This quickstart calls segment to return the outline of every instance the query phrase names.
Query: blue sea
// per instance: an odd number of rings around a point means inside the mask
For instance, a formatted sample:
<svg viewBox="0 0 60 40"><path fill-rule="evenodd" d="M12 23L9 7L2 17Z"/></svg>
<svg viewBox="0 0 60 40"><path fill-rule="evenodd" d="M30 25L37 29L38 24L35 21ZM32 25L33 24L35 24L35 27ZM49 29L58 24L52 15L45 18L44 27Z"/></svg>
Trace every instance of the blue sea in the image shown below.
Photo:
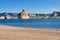
<svg viewBox="0 0 60 40"><path fill-rule="evenodd" d="M0 25L6 25L18 27L22 27L35 28L51 28L60 29L60 19L0 19Z"/></svg>

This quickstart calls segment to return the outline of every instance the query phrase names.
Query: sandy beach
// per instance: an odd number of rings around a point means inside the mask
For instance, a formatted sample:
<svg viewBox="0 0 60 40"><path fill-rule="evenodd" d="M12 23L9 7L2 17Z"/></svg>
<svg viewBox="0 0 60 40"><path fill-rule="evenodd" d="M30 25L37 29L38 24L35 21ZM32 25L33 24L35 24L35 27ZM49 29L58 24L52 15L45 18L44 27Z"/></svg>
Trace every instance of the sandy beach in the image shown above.
<svg viewBox="0 0 60 40"><path fill-rule="evenodd" d="M0 40L60 40L60 29L43 29L39 28L41 29L35 28L23 28L19 27L21 28L17 27L14 27L10 26L0 25Z"/></svg>

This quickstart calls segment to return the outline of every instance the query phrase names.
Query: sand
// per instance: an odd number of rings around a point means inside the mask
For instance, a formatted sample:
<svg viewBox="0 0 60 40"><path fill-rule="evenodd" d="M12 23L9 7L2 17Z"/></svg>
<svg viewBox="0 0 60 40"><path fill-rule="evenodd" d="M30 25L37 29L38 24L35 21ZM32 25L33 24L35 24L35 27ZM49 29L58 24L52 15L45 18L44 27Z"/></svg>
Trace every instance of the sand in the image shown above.
<svg viewBox="0 0 60 40"><path fill-rule="evenodd" d="M44 29L38 28L40 29L36 28L23 28L19 27L21 28L17 27L14 27L10 26L0 25L0 40L60 40L60 29Z"/></svg>

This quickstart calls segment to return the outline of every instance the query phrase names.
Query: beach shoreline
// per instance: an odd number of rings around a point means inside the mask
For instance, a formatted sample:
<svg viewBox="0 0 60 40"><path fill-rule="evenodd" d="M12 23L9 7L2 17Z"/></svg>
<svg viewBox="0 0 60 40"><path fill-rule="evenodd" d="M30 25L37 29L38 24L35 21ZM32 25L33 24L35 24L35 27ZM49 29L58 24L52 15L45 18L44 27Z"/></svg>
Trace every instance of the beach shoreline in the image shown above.
<svg viewBox="0 0 60 40"><path fill-rule="evenodd" d="M28 28L16 27L3 25L0 25L0 40L60 40L60 29L50 29L38 28Z"/></svg>

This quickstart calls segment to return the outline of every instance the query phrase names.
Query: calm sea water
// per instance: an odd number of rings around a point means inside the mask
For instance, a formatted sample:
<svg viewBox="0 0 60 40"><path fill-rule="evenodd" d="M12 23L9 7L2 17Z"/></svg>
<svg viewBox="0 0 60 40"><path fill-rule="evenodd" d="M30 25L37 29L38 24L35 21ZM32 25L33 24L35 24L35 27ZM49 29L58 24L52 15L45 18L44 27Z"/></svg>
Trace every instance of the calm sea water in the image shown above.
<svg viewBox="0 0 60 40"><path fill-rule="evenodd" d="M0 24L5 25L13 26L20 27L25 27L38 28L59 28L60 30L60 19L0 19Z"/></svg>

